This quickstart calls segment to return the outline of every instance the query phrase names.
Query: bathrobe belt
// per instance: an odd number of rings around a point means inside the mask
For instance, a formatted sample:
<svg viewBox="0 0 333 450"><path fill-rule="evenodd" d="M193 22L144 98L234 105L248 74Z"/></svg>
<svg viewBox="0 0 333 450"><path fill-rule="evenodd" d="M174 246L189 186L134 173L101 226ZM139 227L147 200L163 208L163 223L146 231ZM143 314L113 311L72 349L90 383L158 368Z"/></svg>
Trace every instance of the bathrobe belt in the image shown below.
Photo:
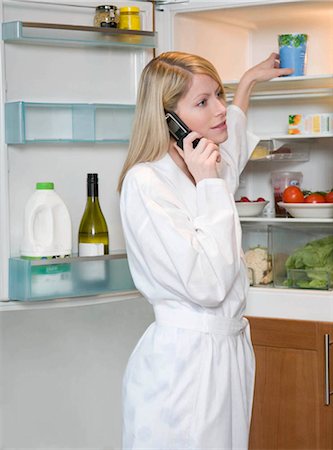
<svg viewBox="0 0 333 450"><path fill-rule="evenodd" d="M248 320L244 317L236 318L229 318L222 316L213 315L205 312L187 311L169 308L165 308L159 305L155 305L154 308L156 324L160 326L166 326L196 331L209 334L214 334L228 336L236 336L242 334L249 324Z"/></svg>

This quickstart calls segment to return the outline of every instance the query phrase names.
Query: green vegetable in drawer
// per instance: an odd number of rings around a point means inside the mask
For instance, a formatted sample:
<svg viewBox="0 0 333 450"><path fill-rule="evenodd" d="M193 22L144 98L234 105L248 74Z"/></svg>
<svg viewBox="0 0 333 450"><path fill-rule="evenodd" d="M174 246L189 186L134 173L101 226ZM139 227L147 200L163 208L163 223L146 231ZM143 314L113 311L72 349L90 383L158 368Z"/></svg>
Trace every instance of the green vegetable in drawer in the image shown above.
<svg viewBox="0 0 333 450"><path fill-rule="evenodd" d="M302 288L314 288L323 289L327 284L328 280L330 280L330 286L333 287L333 236L327 236L327 237L311 241L304 246L295 250L287 259L285 265L286 269L303 269L307 278L303 280L298 280L297 284Z"/></svg>

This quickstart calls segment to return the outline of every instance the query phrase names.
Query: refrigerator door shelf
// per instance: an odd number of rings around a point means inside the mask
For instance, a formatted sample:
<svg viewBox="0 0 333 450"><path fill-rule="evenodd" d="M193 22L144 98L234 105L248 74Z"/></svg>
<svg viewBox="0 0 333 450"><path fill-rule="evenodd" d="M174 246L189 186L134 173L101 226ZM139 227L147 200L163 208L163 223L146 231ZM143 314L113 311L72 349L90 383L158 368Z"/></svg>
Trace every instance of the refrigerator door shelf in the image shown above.
<svg viewBox="0 0 333 450"><path fill-rule="evenodd" d="M64 45L78 45L91 46L114 47L127 47L150 48L155 48L157 43L157 33L146 31L139 31L123 30L108 28L100 28L88 26L43 23L14 21L15 22L6 22L2 24L2 38L5 42L37 44Z"/></svg>
<svg viewBox="0 0 333 450"><path fill-rule="evenodd" d="M110 104L83 104L10 102L5 105L6 144L22 144L48 142L58 143L71 142L99 142L128 143L134 112L134 105Z"/></svg>
<svg viewBox="0 0 333 450"><path fill-rule="evenodd" d="M115 292L134 291L135 287L130 274L126 254L112 254L98 257L82 257L60 258L48 260L32 260L15 257L9 259L9 300L30 301L35 301L64 298L90 296Z"/></svg>

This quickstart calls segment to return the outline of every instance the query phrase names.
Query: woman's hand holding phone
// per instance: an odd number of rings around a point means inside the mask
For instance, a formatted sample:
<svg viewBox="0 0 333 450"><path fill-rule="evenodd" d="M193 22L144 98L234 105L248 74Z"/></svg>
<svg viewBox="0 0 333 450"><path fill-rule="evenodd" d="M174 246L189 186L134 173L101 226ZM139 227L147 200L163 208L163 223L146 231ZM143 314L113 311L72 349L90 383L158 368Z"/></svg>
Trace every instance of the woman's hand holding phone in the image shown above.
<svg viewBox="0 0 333 450"><path fill-rule="evenodd" d="M218 146L213 142L203 137L198 133L191 130L180 118L175 112L166 112L166 116L165 116L171 136L176 140L174 147L185 162L189 171L196 183L206 178L217 178L218 176L216 164L221 161L221 157Z"/></svg>
<svg viewBox="0 0 333 450"><path fill-rule="evenodd" d="M218 145L207 139L200 136L199 133L192 131L183 139L183 150L175 144L175 147L180 155L184 160L196 183L207 178L218 178L217 165L220 162L221 158ZM198 139L200 139L195 148L193 148L193 142Z"/></svg>

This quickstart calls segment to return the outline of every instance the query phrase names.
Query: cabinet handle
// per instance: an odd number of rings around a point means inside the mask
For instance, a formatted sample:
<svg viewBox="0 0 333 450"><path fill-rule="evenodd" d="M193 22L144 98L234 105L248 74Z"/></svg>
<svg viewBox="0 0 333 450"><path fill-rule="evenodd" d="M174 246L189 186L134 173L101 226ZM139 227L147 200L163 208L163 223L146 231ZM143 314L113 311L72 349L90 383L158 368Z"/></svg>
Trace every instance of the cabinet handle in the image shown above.
<svg viewBox="0 0 333 450"><path fill-rule="evenodd" d="M330 347L333 343L333 341L330 341L330 337L329 333L324 335L325 349L325 405L328 406L330 405L330 396L333 395L333 391L330 390Z"/></svg>

